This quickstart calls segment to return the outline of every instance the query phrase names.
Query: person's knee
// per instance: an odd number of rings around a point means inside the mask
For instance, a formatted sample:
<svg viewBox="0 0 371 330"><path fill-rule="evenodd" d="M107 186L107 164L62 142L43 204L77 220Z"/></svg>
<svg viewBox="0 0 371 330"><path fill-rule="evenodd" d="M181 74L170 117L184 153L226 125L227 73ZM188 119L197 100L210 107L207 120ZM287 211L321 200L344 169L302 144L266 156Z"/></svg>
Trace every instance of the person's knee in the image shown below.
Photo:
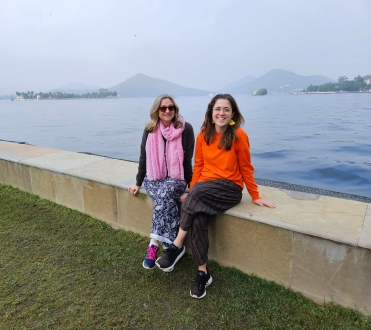
<svg viewBox="0 0 371 330"><path fill-rule="evenodd" d="M191 199L196 197L200 194L200 190L196 188L194 188L190 190L188 195L187 198L187 199L191 198Z"/></svg>
<svg viewBox="0 0 371 330"><path fill-rule="evenodd" d="M153 199L160 202L167 201L172 202L173 198L174 200L173 195L171 191L163 189L158 189L153 195Z"/></svg>
<svg viewBox="0 0 371 330"><path fill-rule="evenodd" d="M203 201L205 198L205 191L196 187L195 187L191 189L185 201L188 204L192 204Z"/></svg>
<svg viewBox="0 0 371 330"><path fill-rule="evenodd" d="M156 192L157 198L165 199L170 200L175 200L176 194L173 188L167 185L164 185Z"/></svg>

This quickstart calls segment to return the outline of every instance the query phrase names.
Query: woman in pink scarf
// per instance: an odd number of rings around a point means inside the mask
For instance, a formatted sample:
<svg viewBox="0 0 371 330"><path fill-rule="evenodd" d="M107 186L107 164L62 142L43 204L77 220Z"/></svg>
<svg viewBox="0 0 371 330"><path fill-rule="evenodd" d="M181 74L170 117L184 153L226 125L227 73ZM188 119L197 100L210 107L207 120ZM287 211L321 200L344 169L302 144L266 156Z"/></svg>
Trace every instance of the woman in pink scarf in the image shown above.
<svg viewBox="0 0 371 330"><path fill-rule="evenodd" d="M171 95L163 94L158 96L154 102L150 112L151 121L145 127L142 139L141 148L136 184L129 187L129 192L135 197L143 183L148 195L153 199L154 203L152 218L152 226L148 248L142 266L147 269L154 269L160 241L165 251L176 237L179 224L178 200L182 201L186 197L184 193L192 178L192 159L195 139L192 126L179 115L179 109Z"/></svg>

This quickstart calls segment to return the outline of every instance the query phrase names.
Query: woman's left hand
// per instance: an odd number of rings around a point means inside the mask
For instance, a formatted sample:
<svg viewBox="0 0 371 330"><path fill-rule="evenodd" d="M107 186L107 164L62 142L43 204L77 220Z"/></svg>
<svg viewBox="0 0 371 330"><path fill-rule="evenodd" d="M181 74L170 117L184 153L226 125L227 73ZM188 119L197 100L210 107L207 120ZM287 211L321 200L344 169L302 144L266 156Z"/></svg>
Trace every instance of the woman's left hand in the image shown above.
<svg viewBox="0 0 371 330"><path fill-rule="evenodd" d="M275 208L275 207L274 203L271 202L267 200L261 199L257 199L259 200L254 200L253 202L258 205L261 206L266 206L270 208Z"/></svg>
<svg viewBox="0 0 371 330"><path fill-rule="evenodd" d="M187 197L188 195L188 193L183 193L180 197L179 199L181 203L183 203Z"/></svg>

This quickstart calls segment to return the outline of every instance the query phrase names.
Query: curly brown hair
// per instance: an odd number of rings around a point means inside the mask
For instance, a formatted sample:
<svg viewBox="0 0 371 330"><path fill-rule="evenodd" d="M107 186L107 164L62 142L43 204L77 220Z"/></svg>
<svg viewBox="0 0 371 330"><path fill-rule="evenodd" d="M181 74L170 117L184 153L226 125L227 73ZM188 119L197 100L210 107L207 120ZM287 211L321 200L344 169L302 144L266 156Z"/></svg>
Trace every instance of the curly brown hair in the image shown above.
<svg viewBox="0 0 371 330"><path fill-rule="evenodd" d="M236 125L228 125L227 129L223 134L218 145L218 149L230 150L232 145L233 141L238 139L236 131L240 127L245 123L244 118L241 113L235 100L232 95L228 94L216 94L212 99L208 105L205 116L205 119L200 130L204 131L204 138L207 144L208 145L215 140L216 132L215 126L212 122L212 114L213 108L217 100L222 99L228 100L230 102L232 109L232 118Z"/></svg>

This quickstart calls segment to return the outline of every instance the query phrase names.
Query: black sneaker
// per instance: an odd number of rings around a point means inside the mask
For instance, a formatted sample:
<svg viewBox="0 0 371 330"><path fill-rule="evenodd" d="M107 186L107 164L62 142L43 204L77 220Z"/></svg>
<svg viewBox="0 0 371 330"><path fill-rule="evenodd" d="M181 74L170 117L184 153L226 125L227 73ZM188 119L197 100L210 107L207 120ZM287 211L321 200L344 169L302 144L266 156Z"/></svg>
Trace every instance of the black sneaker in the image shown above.
<svg viewBox="0 0 371 330"><path fill-rule="evenodd" d="M195 282L191 288L190 293L191 297L193 298L200 299L205 297L206 295L206 287L209 286L212 282L212 278L209 272L206 273L202 271L198 271L197 274Z"/></svg>
<svg viewBox="0 0 371 330"><path fill-rule="evenodd" d="M182 246L182 248L179 248L173 244L171 244L167 250L165 250L162 256L156 260L156 265L162 270L166 272L171 272L174 268L175 265L182 256L184 255L185 251L185 246Z"/></svg>

